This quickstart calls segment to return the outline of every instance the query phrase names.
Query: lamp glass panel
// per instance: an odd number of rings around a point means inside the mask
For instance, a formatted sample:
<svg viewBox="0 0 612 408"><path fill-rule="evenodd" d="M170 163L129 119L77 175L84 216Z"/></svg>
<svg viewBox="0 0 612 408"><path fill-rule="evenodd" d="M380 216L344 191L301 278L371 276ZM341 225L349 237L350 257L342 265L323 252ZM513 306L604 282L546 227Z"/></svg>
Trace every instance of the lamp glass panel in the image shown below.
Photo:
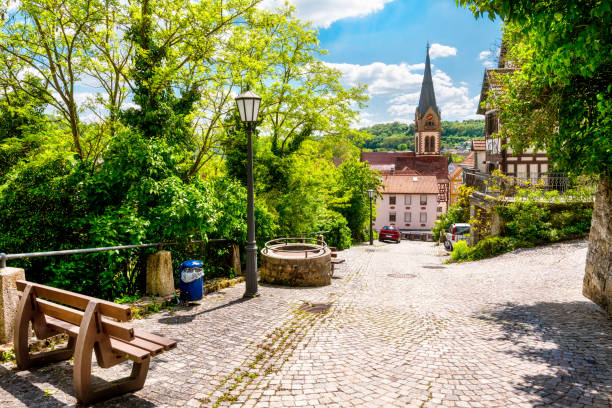
<svg viewBox="0 0 612 408"><path fill-rule="evenodd" d="M253 122L253 99L244 99L245 108L246 116L244 121L247 122Z"/></svg>
<svg viewBox="0 0 612 408"><path fill-rule="evenodd" d="M253 110L253 122L255 122L258 120L258 116L260 105L261 100L259 99L254 99Z"/></svg>
<svg viewBox="0 0 612 408"><path fill-rule="evenodd" d="M237 99L236 101L239 111L240 117L242 122L245 122L246 120L246 114L245 110L244 99Z"/></svg>

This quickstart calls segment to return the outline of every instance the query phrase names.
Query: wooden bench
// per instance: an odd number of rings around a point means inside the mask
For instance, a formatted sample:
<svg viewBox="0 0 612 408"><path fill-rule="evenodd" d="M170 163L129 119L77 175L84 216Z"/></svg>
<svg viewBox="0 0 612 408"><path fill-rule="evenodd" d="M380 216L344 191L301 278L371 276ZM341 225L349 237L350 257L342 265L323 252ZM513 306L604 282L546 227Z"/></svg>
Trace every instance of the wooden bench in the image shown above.
<svg viewBox="0 0 612 408"><path fill-rule="evenodd" d="M14 347L17 365L22 369L69 359L74 355L73 377L76 396L80 403L86 404L142 389L145 382L151 357L176 347L175 341L118 324L108 318L123 322L131 320L131 311L130 307L59 289L22 280L17 280L17 288L21 293L16 316L14 340ZM98 365L103 368L109 368L129 359L133 361L131 375L98 388L91 387L92 352L95 352ZM44 339L63 332L70 337L67 346L59 350L30 354L28 346L29 325L31 321L36 338Z"/></svg>

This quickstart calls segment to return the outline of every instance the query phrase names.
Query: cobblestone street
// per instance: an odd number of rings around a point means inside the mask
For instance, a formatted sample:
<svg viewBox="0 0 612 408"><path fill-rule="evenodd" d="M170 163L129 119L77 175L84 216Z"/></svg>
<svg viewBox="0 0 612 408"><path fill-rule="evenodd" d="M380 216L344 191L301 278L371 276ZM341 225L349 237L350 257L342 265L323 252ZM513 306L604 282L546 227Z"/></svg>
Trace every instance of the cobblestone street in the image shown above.
<svg viewBox="0 0 612 408"><path fill-rule="evenodd" d="M581 295L587 242L579 241L523 250L485 261L447 265L442 251L431 243L405 241L398 245L376 243L375 247L358 246L338 254L347 261L338 267L330 286L319 288L289 288L261 285L259 298L243 301L244 283L207 296L200 305L161 312L130 324L178 341L178 348L153 358L146 385L142 391L98 404L105 407L218 407L291 407L308 406L331 407L418 407L441 406L458 407L579 406L612 407L612 322L598 307ZM13 363L0 365L0 407L51 407L75 405L71 362L63 362L33 370L17 371ZM95 375L105 380L128 374L128 363L106 370L96 369Z"/></svg>

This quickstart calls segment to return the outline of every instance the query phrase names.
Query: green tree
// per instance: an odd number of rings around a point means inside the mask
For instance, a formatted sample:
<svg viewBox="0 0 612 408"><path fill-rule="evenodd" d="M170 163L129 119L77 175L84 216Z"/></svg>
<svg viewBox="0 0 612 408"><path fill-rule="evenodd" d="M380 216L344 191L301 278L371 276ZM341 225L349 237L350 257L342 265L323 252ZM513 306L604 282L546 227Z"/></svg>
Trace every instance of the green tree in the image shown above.
<svg viewBox="0 0 612 408"><path fill-rule="evenodd" d="M366 190L372 189L376 191L381 186L381 182L376 173L372 171L367 163L358 161L357 159L350 159L343 162L338 168L339 173L338 180L338 195L339 201L334 207L335 210L346 218L349 227L355 240L362 241L366 239L366 228L369 223L369 197Z"/></svg>
<svg viewBox="0 0 612 408"><path fill-rule="evenodd" d="M49 120L44 113L46 105L42 95L33 98L29 95L38 93L39 84L35 87L28 87L23 91L4 87L0 92L0 176L5 176L8 171L21 160L33 155L43 144L47 136L44 132L51 133Z"/></svg>

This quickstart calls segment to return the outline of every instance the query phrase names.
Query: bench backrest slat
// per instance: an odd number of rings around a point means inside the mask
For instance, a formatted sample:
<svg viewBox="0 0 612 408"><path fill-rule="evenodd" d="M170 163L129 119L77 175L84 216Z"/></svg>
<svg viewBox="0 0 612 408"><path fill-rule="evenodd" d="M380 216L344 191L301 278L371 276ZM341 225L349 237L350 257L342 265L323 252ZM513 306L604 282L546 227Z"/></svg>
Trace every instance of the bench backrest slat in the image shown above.
<svg viewBox="0 0 612 408"><path fill-rule="evenodd" d="M80 294L44 285L22 280L16 282L18 291L23 291L26 285L30 285L35 288L37 296L41 297L84 310L92 299L100 304L101 313L105 316L111 317L123 322L131 320L131 308L125 305L121 305Z"/></svg>
<svg viewBox="0 0 612 408"><path fill-rule="evenodd" d="M83 312L61 305L42 299L37 298L36 301L41 312L47 315L60 320L64 321L80 327L84 314ZM116 323L102 320L102 324L104 332L111 336L127 341L132 340L135 338L133 329L124 327Z"/></svg>

